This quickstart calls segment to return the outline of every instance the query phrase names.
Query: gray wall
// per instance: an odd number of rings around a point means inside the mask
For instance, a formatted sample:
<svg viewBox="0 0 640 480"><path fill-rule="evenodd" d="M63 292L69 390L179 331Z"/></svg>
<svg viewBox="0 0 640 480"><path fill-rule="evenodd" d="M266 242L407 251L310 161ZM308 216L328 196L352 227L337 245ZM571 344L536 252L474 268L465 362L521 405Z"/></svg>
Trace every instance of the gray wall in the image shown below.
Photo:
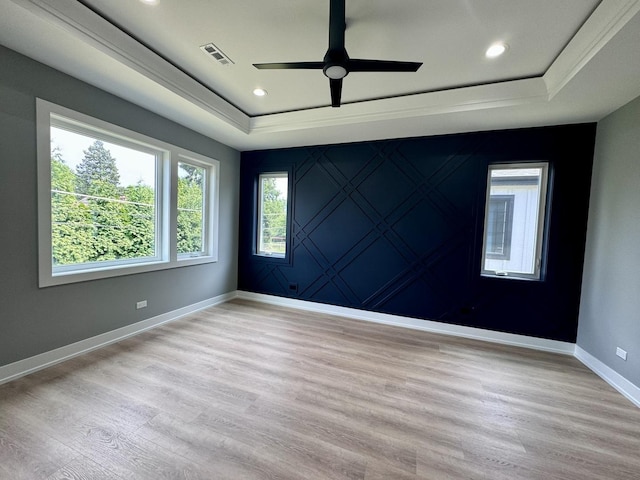
<svg viewBox="0 0 640 480"><path fill-rule="evenodd" d="M235 150L125 101L0 46L0 253L0 366L10 363L235 290L237 286L237 236L240 154ZM37 96L46 100L219 160L220 164L220 210L219 261L215 263L40 289L38 285L37 256L36 145L35 102ZM135 310L135 301L148 299L148 309Z"/></svg>
<svg viewBox="0 0 640 480"><path fill-rule="evenodd" d="M586 351L634 384L640 387L640 97L607 117L598 124L593 174L577 344ZM629 352L626 362L614 355L618 346Z"/></svg>

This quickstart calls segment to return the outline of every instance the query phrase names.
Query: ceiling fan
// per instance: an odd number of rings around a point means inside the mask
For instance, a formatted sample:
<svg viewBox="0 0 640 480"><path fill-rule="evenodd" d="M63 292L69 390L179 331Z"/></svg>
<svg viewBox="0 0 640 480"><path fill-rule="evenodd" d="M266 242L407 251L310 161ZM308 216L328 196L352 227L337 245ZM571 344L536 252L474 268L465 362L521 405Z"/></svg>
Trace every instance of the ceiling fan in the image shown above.
<svg viewBox="0 0 640 480"><path fill-rule="evenodd" d="M329 25L329 47L324 57L323 61L274 63L265 63L253 64L257 69L315 69L322 70L325 76L329 78L331 95L332 107L340 107L343 79L351 72L415 72L421 67L422 63L397 61L358 59L350 59L345 48L346 17L345 10L345 0L330 0Z"/></svg>

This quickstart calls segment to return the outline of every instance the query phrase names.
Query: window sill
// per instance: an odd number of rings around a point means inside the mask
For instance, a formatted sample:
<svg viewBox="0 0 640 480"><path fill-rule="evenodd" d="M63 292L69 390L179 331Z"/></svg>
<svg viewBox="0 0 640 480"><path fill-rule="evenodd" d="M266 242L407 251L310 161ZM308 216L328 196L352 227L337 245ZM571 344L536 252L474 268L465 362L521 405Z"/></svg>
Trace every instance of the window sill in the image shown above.
<svg viewBox="0 0 640 480"><path fill-rule="evenodd" d="M173 262L167 261L156 261L130 265L120 266L109 266L102 268L96 268L89 270L79 270L48 275L42 275L39 280L39 287L41 288L103 279L170 269L176 268L217 262L217 258L210 256L202 256L195 258L191 258L179 259Z"/></svg>
<svg viewBox="0 0 640 480"><path fill-rule="evenodd" d="M482 272L480 277L489 278L503 280L525 281L534 282L541 282L542 280L541 278L533 276L524 276L513 273L503 274L498 274L494 272Z"/></svg>

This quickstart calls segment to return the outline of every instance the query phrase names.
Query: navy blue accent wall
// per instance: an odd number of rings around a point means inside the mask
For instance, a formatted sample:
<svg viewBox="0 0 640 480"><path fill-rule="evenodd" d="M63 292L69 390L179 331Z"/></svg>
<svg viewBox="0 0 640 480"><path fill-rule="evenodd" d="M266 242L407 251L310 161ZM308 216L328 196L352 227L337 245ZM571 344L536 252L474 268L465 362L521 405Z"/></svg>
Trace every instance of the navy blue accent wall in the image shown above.
<svg viewBox="0 0 640 480"><path fill-rule="evenodd" d="M576 125L500 131L248 152L242 153L239 264L239 286L241 290L551 339L575 343L596 124ZM551 185L548 203L549 222L544 280L539 282L480 277L487 164L511 161L550 161ZM284 259L254 256L255 240L256 181L259 172L290 171L289 255Z"/></svg>

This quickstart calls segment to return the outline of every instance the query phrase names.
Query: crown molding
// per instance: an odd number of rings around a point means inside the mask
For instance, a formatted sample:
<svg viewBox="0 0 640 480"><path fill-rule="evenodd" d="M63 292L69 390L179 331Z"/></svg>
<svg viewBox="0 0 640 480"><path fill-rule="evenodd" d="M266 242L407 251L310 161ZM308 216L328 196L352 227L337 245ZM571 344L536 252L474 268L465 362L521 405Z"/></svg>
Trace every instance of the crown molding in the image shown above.
<svg viewBox="0 0 640 480"><path fill-rule="evenodd" d="M245 133L249 133L249 117L243 112L134 39L79 2L68 0L10 0L14 3L28 10L42 19L61 28L78 40L91 46L202 109L228 124Z"/></svg>
<svg viewBox="0 0 640 480"><path fill-rule="evenodd" d="M364 102L342 105L339 111L330 107L253 117L250 123L250 134L262 134L380 121L384 121L497 108L547 102L548 96L546 86L542 78L532 78L484 85L467 87L378 100L374 102Z"/></svg>
<svg viewBox="0 0 640 480"><path fill-rule="evenodd" d="M560 54L546 72L543 77L549 93L549 100L553 99L600 51L613 37L623 29L626 24L640 12L640 0L603 0Z"/></svg>
<svg viewBox="0 0 640 480"><path fill-rule="evenodd" d="M437 91L345 104L339 110L328 107L265 115L251 117L81 3L74 0L8 0L41 20L62 30L71 38L106 56L145 78L160 88L159 95L170 94L165 98L141 100L140 105L166 116L171 96L192 107L190 115L196 115L200 131L206 130L208 134L224 129L226 135L238 145L268 137L264 135L377 122L424 118L455 113L489 110L498 111L503 108L528 105L542 107L538 111L554 104L554 99L640 11L640 0L603 0L543 75L539 77ZM131 98L144 93L140 85L131 88Z"/></svg>

